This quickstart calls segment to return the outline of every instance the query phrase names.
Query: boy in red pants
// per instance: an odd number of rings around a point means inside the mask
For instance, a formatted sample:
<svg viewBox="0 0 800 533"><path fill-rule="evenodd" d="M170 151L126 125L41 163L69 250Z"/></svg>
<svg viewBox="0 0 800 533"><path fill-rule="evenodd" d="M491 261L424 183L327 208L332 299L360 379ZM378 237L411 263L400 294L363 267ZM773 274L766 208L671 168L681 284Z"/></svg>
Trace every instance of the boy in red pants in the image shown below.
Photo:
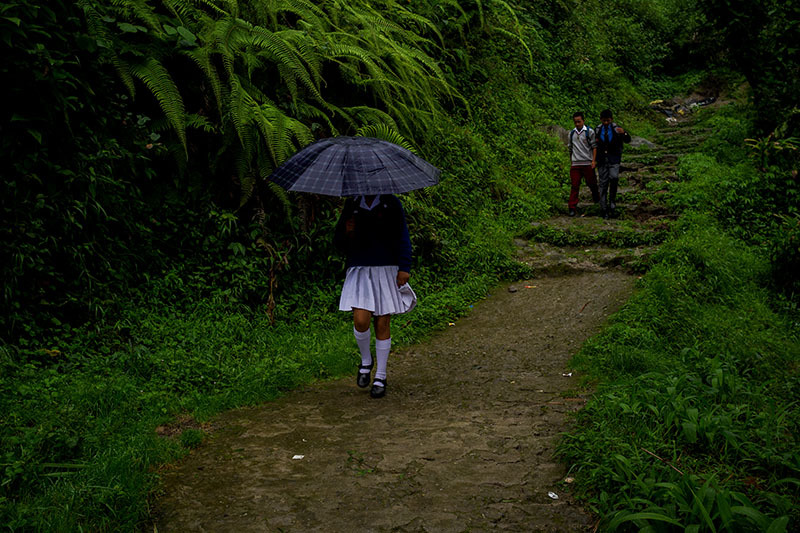
<svg viewBox="0 0 800 533"><path fill-rule="evenodd" d="M584 116L582 112L577 112L572 115L575 127L569 134L569 148L571 160L570 176L571 182L571 192L568 203L568 215L575 217L579 198L579 191L581 179L583 177L592 194L593 199L596 204L599 200L599 194L595 172L597 148L596 137L594 130L585 126Z"/></svg>

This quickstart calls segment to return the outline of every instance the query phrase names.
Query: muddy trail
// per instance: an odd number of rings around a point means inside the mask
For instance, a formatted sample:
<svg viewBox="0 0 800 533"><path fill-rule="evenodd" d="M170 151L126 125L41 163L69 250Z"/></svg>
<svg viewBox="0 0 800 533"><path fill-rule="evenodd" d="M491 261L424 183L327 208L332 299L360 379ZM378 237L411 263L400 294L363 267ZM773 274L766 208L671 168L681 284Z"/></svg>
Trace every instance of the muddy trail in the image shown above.
<svg viewBox="0 0 800 533"><path fill-rule="evenodd" d="M627 299L674 216L665 208L666 182L676 179L676 158L700 136L689 121L663 128L650 144L627 151L623 159L617 219L602 220L582 185L581 205L588 208L578 217L557 216L532 225L528 234L516 242L520 260L530 264L536 277L497 288L466 317L420 344L391 352L387 396L376 401L355 385L355 376L307 386L269 404L226 412L214 419L212 436L182 461L164 469L153 529L160 532L371 531L455 532L492 530L557 532L590 531L598 520L574 501L569 492L568 468L553 456L560 434L569 429L570 413L580 409L591 393L579 387L579 376L567 367L571 357Z"/></svg>

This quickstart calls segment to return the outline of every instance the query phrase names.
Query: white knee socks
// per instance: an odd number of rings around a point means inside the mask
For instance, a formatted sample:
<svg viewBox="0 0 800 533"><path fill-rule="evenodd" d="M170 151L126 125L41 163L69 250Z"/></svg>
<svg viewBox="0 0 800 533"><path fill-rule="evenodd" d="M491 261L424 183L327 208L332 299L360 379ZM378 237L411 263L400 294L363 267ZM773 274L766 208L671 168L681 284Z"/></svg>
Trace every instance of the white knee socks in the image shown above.
<svg viewBox="0 0 800 533"><path fill-rule="evenodd" d="M375 346L376 344L376 354L377 366L375 375L375 379L380 380L386 380L386 375L388 359L391 346L391 338L383 340L376 339Z"/></svg>
<svg viewBox="0 0 800 533"><path fill-rule="evenodd" d="M359 332L354 326L354 333L361 356L362 366L371 366L373 361L370 348L370 331L369 329L363 332ZM370 369L361 369L360 373L369 373Z"/></svg>

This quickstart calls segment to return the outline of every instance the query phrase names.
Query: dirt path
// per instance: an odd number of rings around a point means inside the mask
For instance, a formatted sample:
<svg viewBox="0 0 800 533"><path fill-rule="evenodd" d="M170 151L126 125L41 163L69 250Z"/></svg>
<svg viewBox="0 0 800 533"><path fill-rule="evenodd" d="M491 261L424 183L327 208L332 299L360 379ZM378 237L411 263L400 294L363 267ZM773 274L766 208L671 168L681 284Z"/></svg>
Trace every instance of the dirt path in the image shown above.
<svg viewBox="0 0 800 533"><path fill-rule="evenodd" d="M576 377L565 377L568 360L586 338L597 332L607 317L627 299L632 287L631 276L615 271L560 278L543 278L521 284L515 293L499 287L467 317L425 343L392 354L388 397L374 401L349 378L308 387L267 405L224 413L215 423L214 437L163 478L165 495L161 500L159 531L478 531L496 528L514 531L584 531L591 520L559 487L566 469L551 456L559 433L566 429L566 413L580 407L584 399L563 395L574 386ZM559 500L550 499L548 491L557 492Z"/></svg>
<svg viewBox="0 0 800 533"><path fill-rule="evenodd" d="M568 413L580 408L585 400L577 391L577 377L566 368L570 358L630 296L635 279L630 269L642 268L670 217L658 203L659 181L674 179L675 156L661 147L631 155L621 177L620 220L605 221L595 216L571 218L560 216L532 226L528 239L517 240L520 259L531 264L538 278L497 288L466 317L424 343L393 352L390 359L388 397L377 401L355 386L354 377L306 387L270 404L223 413L215 420L213 437L179 464L163 473L162 496L157 503L158 532L371 531L464 531L573 532L590 530L594 519L572 500L564 482L567 468L552 457L559 434L568 428Z"/></svg>

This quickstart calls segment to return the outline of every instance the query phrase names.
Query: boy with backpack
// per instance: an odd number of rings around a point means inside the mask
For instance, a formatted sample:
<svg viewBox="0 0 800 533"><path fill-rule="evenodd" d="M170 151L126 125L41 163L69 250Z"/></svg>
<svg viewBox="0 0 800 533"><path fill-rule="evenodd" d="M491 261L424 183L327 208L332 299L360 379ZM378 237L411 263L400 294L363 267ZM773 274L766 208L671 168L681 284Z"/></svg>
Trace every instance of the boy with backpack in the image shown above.
<svg viewBox="0 0 800 533"><path fill-rule="evenodd" d="M613 122L612 112L608 108L600 113L601 124L596 127L595 134L597 145L597 164L599 172L600 204L604 219L614 216L616 207L615 202L616 197L623 144L631 142L630 134Z"/></svg>
<svg viewBox="0 0 800 533"><path fill-rule="evenodd" d="M571 184L571 191L568 203L568 213L571 217L576 215L581 177L585 179L587 185L591 191L594 202L598 202L599 198L597 183L594 170L596 165L597 146L595 136L595 131L585 125L583 112L577 112L572 115L575 127L569 134L569 149L571 160L570 176Z"/></svg>

